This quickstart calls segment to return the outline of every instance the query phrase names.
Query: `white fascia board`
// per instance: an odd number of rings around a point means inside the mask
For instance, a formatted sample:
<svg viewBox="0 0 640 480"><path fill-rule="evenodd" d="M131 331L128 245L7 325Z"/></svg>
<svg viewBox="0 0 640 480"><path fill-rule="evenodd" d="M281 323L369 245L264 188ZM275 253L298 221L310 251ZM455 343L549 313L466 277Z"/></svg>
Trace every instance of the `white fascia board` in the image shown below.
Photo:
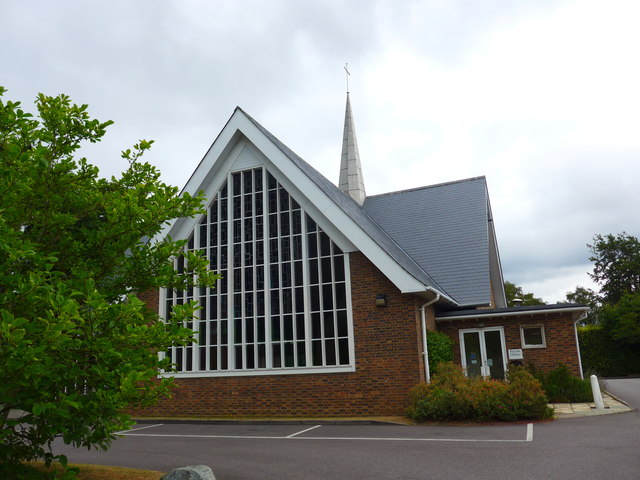
<svg viewBox="0 0 640 480"><path fill-rule="evenodd" d="M443 321L486 318L495 318L517 316L538 315L570 312L576 314L580 314L589 310L589 307L566 307L568 308L549 309L527 310L503 312L492 312L489 310L478 310L472 314L459 315L455 316L435 317L435 321Z"/></svg>
<svg viewBox="0 0 640 480"><path fill-rule="evenodd" d="M504 280L494 222L489 197L487 191L487 202L489 246L490 278L491 286L493 290L496 307L507 307L507 302L504 286Z"/></svg>

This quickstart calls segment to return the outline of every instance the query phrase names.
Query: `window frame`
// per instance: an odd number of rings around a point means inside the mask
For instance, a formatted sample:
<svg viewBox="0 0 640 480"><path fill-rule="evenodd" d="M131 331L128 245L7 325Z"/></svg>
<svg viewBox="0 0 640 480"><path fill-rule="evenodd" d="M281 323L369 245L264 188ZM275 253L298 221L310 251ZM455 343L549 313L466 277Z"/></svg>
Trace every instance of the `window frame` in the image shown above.
<svg viewBox="0 0 640 480"><path fill-rule="evenodd" d="M538 323L540 324L521 324L520 327L521 347L524 349L546 348L546 340L544 324ZM525 338L525 334L524 330L529 328L539 328L540 330L542 343L538 344L530 344L526 342Z"/></svg>

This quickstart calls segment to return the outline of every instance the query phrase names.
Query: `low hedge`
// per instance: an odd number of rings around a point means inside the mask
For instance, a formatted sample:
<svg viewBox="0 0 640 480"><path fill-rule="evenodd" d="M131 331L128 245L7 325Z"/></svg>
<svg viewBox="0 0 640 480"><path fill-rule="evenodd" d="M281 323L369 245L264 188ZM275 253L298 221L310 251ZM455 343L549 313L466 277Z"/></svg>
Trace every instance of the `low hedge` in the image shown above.
<svg viewBox="0 0 640 480"><path fill-rule="evenodd" d="M549 401L555 403L589 402L593 401L593 394L590 381L589 379L582 379L577 376L573 375L566 365L562 364L555 369L547 373L537 371L531 364L528 368L529 372L539 381Z"/></svg>
<svg viewBox="0 0 640 480"><path fill-rule="evenodd" d="M417 421L433 420L512 421L527 419L546 419L553 417L553 410L548 407L548 402L539 381L523 368L510 369L508 382L485 379L481 377L466 377L459 365L448 362L440 365L430 384L423 383L416 386L411 392L411 405L406 412L409 417Z"/></svg>
<svg viewBox="0 0 640 480"><path fill-rule="evenodd" d="M600 326L587 326L578 328L581 356L583 368L585 375L594 374L605 377L618 376L625 376L633 374L640 374L640 348L636 345L631 345L611 338L606 329Z"/></svg>

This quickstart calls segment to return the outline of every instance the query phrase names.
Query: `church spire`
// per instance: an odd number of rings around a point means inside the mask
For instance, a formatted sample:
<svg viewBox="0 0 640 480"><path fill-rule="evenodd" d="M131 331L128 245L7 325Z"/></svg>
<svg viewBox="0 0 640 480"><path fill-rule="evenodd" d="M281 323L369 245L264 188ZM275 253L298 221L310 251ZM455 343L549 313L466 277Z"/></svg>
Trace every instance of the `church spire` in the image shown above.
<svg viewBox="0 0 640 480"><path fill-rule="evenodd" d="M359 205L363 204L366 196L355 131L348 90L347 95L343 139L339 184L339 188L351 196Z"/></svg>

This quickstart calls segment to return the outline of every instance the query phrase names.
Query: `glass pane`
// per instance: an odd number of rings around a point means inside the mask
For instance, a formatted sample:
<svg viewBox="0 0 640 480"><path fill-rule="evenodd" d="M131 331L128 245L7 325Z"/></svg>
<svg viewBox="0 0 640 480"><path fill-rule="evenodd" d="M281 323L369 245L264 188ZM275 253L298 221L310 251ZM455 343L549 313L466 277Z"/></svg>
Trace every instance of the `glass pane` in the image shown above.
<svg viewBox="0 0 640 480"><path fill-rule="evenodd" d="M505 374L502 344L500 331L493 330L491 331L485 331L484 334L487 366L489 367L489 372L492 379L497 379L501 380L505 378Z"/></svg>
<svg viewBox="0 0 640 480"><path fill-rule="evenodd" d="M262 191L262 170L258 169L254 170L255 187L255 191Z"/></svg>
<svg viewBox="0 0 640 480"><path fill-rule="evenodd" d="M306 216L307 232L314 232L316 229L316 224L308 215Z"/></svg>
<svg viewBox="0 0 640 480"><path fill-rule="evenodd" d="M298 366L302 367L306 366L306 346L304 342L297 342L297 356Z"/></svg>
<svg viewBox="0 0 640 480"><path fill-rule="evenodd" d="M543 339L542 331L542 327L538 326L533 327L524 327L522 328L524 340L524 346L536 346L544 344Z"/></svg>
<svg viewBox="0 0 640 480"><path fill-rule="evenodd" d="M480 336L479 332L464 332L463 337L467 375L470 376L481 376L481 368L482 362L480 344Z"/></svg>
<svg viewBox="0 0 640 480"><path fill-rule="evenodd" d="M331 312L326 312L323 314L324 320L324 336L325 338L334 337L335 335L334 326L334 322L333 313Z"/></svg>
<svg viewBox="0 0 640 480"><path fill-rule="evenodd" d="M294 357L294 346L293 342L288 342L284 344L285 366L287 367L291 367L295 366Z"/></svg>
<svg viewBox="0 0 640 480"><path fill-rule="evenodd" d="M200 362L199 369L200 370L202 371L207 369L207 347L201 347L197 350L199 350L198 354L200 358Z"/></svg>
<svg viewBox="0 0 640 480"><path fill-rule="evenodd" d="M341 339L338 341L339 351L339 360L341 365L344 365L349 363L349 355L348 340L346 339Z"/></svg>
<svg viewBox="0 0 640 480"><path fill-rule="evenodd" d="M320 341L313 341L312 344L312 361L314 366L320 366L323 364L322 355L322 341L318 340Z"/></svg>
<svg viewBox="0 0 640 480"><path fill-rule="evenodd" d="M272 346L272 354L273 368L277 368L281 367L281 351L280 344L275 342Z"/></svg>
<svg viewBox="0 0 640 480"><path fill-rule="evenodd" d="M335 341L332 339L324 341L326 342L325 343L326 365L334 365L337 363L336 360L336 354Z"/></svg>

